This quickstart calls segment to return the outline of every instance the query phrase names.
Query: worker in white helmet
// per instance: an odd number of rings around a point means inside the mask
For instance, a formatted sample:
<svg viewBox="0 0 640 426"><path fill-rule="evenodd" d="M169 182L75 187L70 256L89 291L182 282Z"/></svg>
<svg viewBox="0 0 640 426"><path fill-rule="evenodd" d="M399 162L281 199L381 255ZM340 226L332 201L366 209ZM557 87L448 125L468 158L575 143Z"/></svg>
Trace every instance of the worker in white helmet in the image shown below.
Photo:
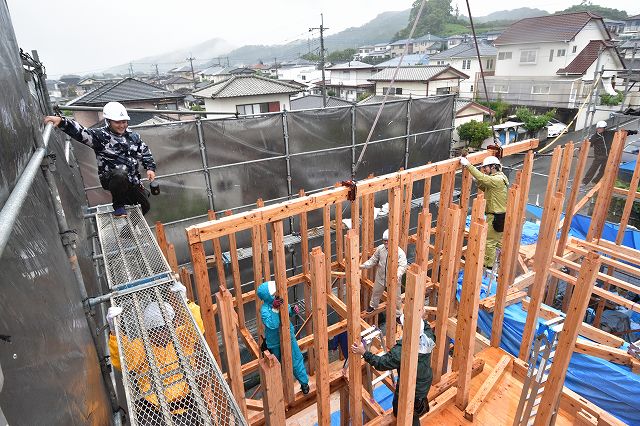
<svg viewBox="0 0 640 426"><path fill-rule="evenodd" d="M375 280L372 293L367 312L371 312L377 308L381 297L386 287L388 252L388 247L389 231L385 230L382 237L383 244L379 245L372 256L364 263L360 265L360 269L369 269L377 266L375 276ZM401 288L401 278L407 270L407 259L405 253L399 246L397 250L398 256L398 267L397 272L398 281L396 299L396 319L397 321L402 313Z"/></svg>
<svg viewBox="0 0 640 426"><path fill-rule="evenodd" d="M494 156L488 156L484 160L479 170L468 161L467 157L460 157L460 164L467 168L476 181L478 188L484 192L486 202L485 213L488 226L484 260L484 267L490 271L495 264L497 248L501 247L501 242L504 229L509 181L506 175L502 172L500 160Z"/></svg>
<svg viewBox="0 0 640 426"><path fill-rule="evenodd" d="M596 183L601 179L604 174L605 169L607 165L607 161L615 132L612 130L606 130L607 122L601 120L596 123L596 132L590 137L591 146L593 149L594 157L590 167L585 174L582 181L583 185L588 185L593 182ZM627 130L628 135L632 135L638 132L634 130Z"/></svg>
<svg viewBox="0 0 640 426"><path fill-rule="evenodd" d="M121 217L126 215L125 205L140 205L144 215L150 210L147 191L141 184L141 176L138 169L140 163L146 170L146 176L151 183L155 178L156 165L148 147L142 140L140 135L128 129L129 116L124 106L117 102L110 102L103 106L103 116L105 120L105 126L98 128L86 128L74 120L65 117L55 116L46 116L43 122L53 124L74 139L92 148L95 152L98 168L98 174L102 187L111 192L114 212L114 216Z"/></svg>

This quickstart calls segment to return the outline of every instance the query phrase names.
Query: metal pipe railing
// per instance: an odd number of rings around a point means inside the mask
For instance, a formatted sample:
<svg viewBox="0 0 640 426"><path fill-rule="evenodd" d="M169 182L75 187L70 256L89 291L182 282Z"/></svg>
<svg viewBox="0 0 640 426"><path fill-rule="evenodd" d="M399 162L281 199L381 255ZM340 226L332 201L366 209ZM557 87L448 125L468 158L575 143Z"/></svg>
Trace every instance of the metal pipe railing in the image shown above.
<svg viewBox="0 0 640 426"><path fill-rule="evenodd" d="M153 109L126 108L127 112L153 113L156 114L162 113L168 115L217 115L236 116L239 114L232 112L210 111L175 110ZM104 107L79 106L68 105L56 105L55 109L71 111L93 111L102 112Z"/></svg>
<svg viewBox="0 0 640 426"><path fill-rule="evenodd" d="M36 149L22 173L5 204L0 212L0 257L1 257L12 233L13 228L21 209L43 161L46 154L53 125L49 122L46 126L42 134L43 142L43 146Z"/></svg>

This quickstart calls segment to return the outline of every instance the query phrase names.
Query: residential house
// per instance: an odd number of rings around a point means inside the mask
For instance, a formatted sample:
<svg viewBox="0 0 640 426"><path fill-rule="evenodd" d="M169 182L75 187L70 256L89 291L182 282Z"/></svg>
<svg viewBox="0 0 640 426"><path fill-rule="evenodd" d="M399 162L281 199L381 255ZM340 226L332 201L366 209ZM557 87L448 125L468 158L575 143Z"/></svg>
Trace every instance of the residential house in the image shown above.
<svg viewBox="0 0 640 426"><path fill-rule="evenodd" d="M617 38L618 35L623 32L625 25L625 21L618 20L604 19L603 20L607 29L611 35L612 37Z"/></svg>
<svg viewBox="0 0 640 426"><path fill-rule="evenodd" d="M391 46L387 43L379 43L372 45L362 46L358 48L358 52L354 56L354 61L361 61L364 59L371 59L375 60L384 59L390 57Z"/></svg>
<svg viewBox="0 0 640 426"><path fill-rule="evenodd" d="M164 86L167 90L175 92L181 89L194 89L194 83L193 79L189 78L182 77L181 75L176 75L164 81Z"/></svg>
<svg viewBox="0 0 640 426"><path fill-rule="evenodd" d="M306 96L295 98L290 101L290 110L300 110L313 109L324 108L324 103L322 95L306 95ZM326 107L336 107L351 106L355 103L347 101L343 99L332 96L326 96Z"/></svg>
<svg viewBox="0 0 640 426"><path fill-rule="evenodd" d="M472 120L483 122L485 118L494 115L494 111L470 99L466 99L461 97L455 100L455 104L454 106L456 113L454 121L454 130L452 134L452 140L455 141L454 147L463 146L464 142L460 140L456 130L459 126Z"/></svg>
<svg viewBox="0 0 640 426"><path fill-rule="evenodd" d="M472 78L460 82L460 97L472 99L476 97L476 90L481 80L481 73L475 43L468 41L431 56L430 63L436 65L449 65L467 74ZM478 47L484 75L493 75L495 68L497 49L493 46L483 42L479 42Z"/></svg>
<svg viewBox="0 0 640 426"><path fill-rule="evenodd" d="M426 54L412 54L410 55L405 55L402 59L401 65L405 66L428 65L430 60L429 56ZM382 68L396 67L400 61L400 56L385 61L375 65L375 68L379 70L384 69Z"/></svg>
<svg viewBox="0 0 640 426"><path fill-rule="evenodd" d="M80 80L76 85L76 91L77 95L82 95L103 85L109 80L100 79L90 77Z"/></svg>
<svg viewBox="0 0 640 426"><path fill-rule="evenodd" d="M47 79L46 84L47 90L52 101L55 102L54 99L58 100L63 98L63 92L66 92L66 83L62 82L58 80L53 80Z"/></svg>
<svg viewBox="0 0 640 426"><path fill-rule="evenodd" d="M470 39L471 38L469 35L465 34L463 35L453 35L449 37L446 38L447 49L450 49Z"/></svg>
<svg viewBox="0 0 640 426"><path fill-rule="evenodd" d="M205 69L199 72L199 76L203 81L207 81L215 83L225 80L232 76L239 75L252 75L256 73L256 71L248 68L240 67L222 67L217 65Z"/></svg>
<svg viewBox="0 0 640 426"><path fill-rule="evenodd" d="M307 85L310 83L314 83L321 80L321 70L318 69L318 65L314 62L303 59L297 59L290 61L285 61L279 64L276 70L276 76L279 80L292 81L302 84Z"/></svg>
<svg viewBox="0 0 640 426"><path fill-rule="evenodd" d="M636 38L640 37L640 14L634 15L623 20L624 22L624 27L623 31L619 34L620 38Z"/></svg>
<svg viewBox="0 0 640 426"><path fill-rule="evenodd" d="M395 72L394 68L386 68L369 78L375 85L375 95L383 95L388 92L392 95L403 97L421 97L450 94L459 92L460 81L469 78L469 76L448 65L429 65L425 66L401 67L398 70L393 87L389 90L391 81Z"/></svg>
<svg viewBox="0 0 640 426"><path fill-rule="evenodd" d="M108 102L115 101L122 103L126 108L157 109L159 114L164 110L177 110L183 103L184 95L172 92L160 87L132 78L125 78L118 81L105 83L100 87L70 101L67 105L79 106L102 107ZM82 125L89 127L102 122L102 111L74 111L74 118ZM139 124L152 118L154 114L148 113L139 113L135 115L130 112L130 124ZM168 116L172 119L178 116Z"/></svg>
<svg viewBox="0 0 640 426"><path fill-rule="evenodd" d="M488 42L492 42L498 38L502 32L503 31L489 31L478 35L476 39L481 40Z"/></svg>
<svg viewBox="0 0 640 426"><path fill-rule="evenodd" d="M437 53L443 50L443 45L446 39L430 34L414 39L412 52L415 54L423 54L432 55Z"/></svg>
<svg viewBox="0 0 640 426"><path fill-rule="evenodd" d="M624 66L615 48L611 42L611 37L601 17L588 12L578 12L529 18L523 19L511 25L493 42L498 51L494 76L486 76L487 88L491 99L501 98L509 103L544 108L557 108L562 119L572 117L585 99L591 93L596 67L606 69L599 84L601 89L609 93L613 93L612 83L615 79L618 70L623 70ZM585 121L578 117L578 130Z"/></svg>
<svg viewBox="0 0 640 426"><path fill-rule="evenodd" d="M349 101L356 101L359 94L363 93L372 92L373 85L369 80L371 76L375 73L375 67L372 65L357 61L352 61L332 66L327 69L328 77L327 90L334 91L336 96Z"/></svg>
<svg viewBox="0 0 640 426"><path fill-rule="evenodd" d="M414 46L414 39L402 39L396 41L389 44L390 49L389 54L392 58L398 56L402 55L408 42L408 48L406 54L412 54Z"/></svg>
<svg viewBox="0 0 640 426"><path fill-rule="evenodd" d="M83 78L77 75L70 74L68 75L62 75L59 80L70 86L74 86L78 84L82 79Z"/></svg>
<svg viewBox="0 0 640 426"><path fill-rule="evenodd" d="M194 97L204 99L205 109L209 111L228 112L230 117L236 114L245 115L253 115L290 109L290 97L300 91L300 87L257 75L246 75L238 74L216 83L212 83L192 93ZM216 117L224 117L224 115L216 115Z"/></svg>

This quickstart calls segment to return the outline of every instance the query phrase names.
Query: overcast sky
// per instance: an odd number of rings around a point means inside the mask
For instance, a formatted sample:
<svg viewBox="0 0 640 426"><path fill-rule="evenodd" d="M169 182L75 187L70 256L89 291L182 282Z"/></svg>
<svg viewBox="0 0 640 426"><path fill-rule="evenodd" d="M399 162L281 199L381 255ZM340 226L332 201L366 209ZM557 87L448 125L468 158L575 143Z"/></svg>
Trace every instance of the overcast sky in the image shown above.
<svg viewBox="0 0 640 426"><path fill-rule="evenodd" d="M7 0L19 46L26 51L37 49L47 69L49 78L56 78L65 73L89 73L140 58L194 45L213 38L221 38L239 47L244 44L280 44L307 37L309 27L319 27L320 13L324 13L325 26L333 33L366 23L382 12L409 9L413 0L238 0L232 1L210 0L109 0L105 1L87 0ZM532 1L526 0L470 0L473 16L481 16L507 8L534 7L553 12L577 4L580 0ZM626 9L628 13L638 13L640 8L629 9L634 2L627 0L593 1L617 9ZM453 6L458 2L461 13L466 14L466 3L461 0L453 0Z"/></svg>

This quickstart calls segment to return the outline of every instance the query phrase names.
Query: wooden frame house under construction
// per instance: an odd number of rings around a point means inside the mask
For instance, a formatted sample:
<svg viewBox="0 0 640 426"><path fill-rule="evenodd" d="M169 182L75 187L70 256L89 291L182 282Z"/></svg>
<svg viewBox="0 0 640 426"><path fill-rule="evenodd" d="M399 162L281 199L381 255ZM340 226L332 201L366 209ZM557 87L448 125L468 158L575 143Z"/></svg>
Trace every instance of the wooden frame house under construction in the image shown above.
<svg viewBox="0 0 640 426"><path fill-rule="evenodd" d="M563 424L624 425L611 414L563 386L569 360L573 352L588 354L631 367L636 374L640 373L640 362L620 347L625 341L596 327L606 304L620 305L640 313L640 306L619 295L611 286L639 293L640 288L613 276L616 269L640 278L640 252L621 245L622 237L613 242L600 239L612 195L627 197L620 228L623 233L637 195L640 167L636 166L629 190L613 189L625 135L622 131L616 134L606 175L582 200L578 200L578 184L567 190L571 169L578 183L585 167L589 145L585 140L577 151L572 143L554 149L550 167L539 238L533 249L520 244L537 139L505 145L503 155L524 154L524 166L510 187L497 290L493 296L479 299L486 231L483 193L471 198L472 179L469 171L462 169L459 201L453 202L456 178L462 167L455 158L357 182L356 197L350 200L350 188L341 185L307 196L301 191L299 198L233 215L210 215L211 220L186 228L193 266L193 280L185 268L179 271L191 298L196 297L201 308L208 343L219 365L226 365L226 379L249 425L330 424L332 393L338 394L342 424L411 424L417 363L418 332L403 334L394 321L386 321L385 339L371 347L373 353L387 350L403 336L398 418L382 408L373 398L372 378L381 374L351 355L346 376L342 372L343 361L329 362L328 339L346 330L349 342L360 340L361 333L376 323L378 314L386 310L386 318L395 317L395 303L387 303L400 284L396 275L397 248L415 244L415 259L407 271L404 299L405 330L418 330L421 316L430 322L436 334L436 346L432 354L433 382L429 393L430 411L422 416L421 424L513 424L529 370L529 359L539 319L552 320L559 315L548 307L559 280L569 283L562 307L566 315L544 387L540 391L531 419L536 425ZM303 283L306 307L305 336L297 340L302 351L307 353L311 392L305 396L294 384L288 310L281 310L281 362L267 352L263 353L245 325L245 305L260 303L254 290L242 293L236 241L239 233L251 233L254 286L274 279L279 294L288 304L288 287ZM361 271L358 266L374 252L374 195L388 193L389 262L386 291L379 308L370 314L363 311L373 285L371 271ZM506 306L521 301L528 314L518 357L499 349ZM433 223L428 207L419 212L417 233L409 234L409 221L414 183L424 181L424 200L430 200L432 177L441 176L437 221ZM302 273L287 276L283 222L293 219L301 239ZM573 216L597 193L589 235L584 240L569 237L569 225ZM321 246L310 247L306 216L315 211L321 211L325 231ZM490 339L477 332L478 309L494 312ZM260 373L260 399L246 396L243 376ZM221 248L223 239L228 239L233 286L228 289ZM599 301L595 327L582 322L589 301ZM157 225L158 241L177 273L176 256ZM240 363L239 338L254 356L250 362ZM212 298L209 267L214 268L220 290ZM350 208L353 229L343 227L343 208ZM476 165L492 152L482 151L467 156ZM328 326L327 313L329 307L339 315L339 321ZM459 301L456 297L458 272L465 271ZM385 376L381 383L394 391L394 381ZM579 335L590 338L589 344L576 340ZM223 344L218 346L218 327L221 331ZM451 358L449 338L455 342ZM465 225L469 210L472 224ZM213 257L206 255L212 243ZM605 284L595 287L596 278Z"/></svg>

